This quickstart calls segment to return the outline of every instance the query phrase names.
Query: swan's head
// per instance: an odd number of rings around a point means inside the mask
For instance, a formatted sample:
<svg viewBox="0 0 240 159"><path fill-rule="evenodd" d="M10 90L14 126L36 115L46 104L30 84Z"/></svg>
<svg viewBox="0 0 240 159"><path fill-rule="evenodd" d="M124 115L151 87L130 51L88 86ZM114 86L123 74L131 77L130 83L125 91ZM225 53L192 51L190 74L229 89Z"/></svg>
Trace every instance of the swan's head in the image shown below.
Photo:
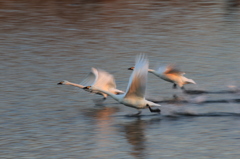
<svg viewBox="0 0 240 159"><path fill-rule="evenodd" d="M134 70L135 67L131 67L129 68L127 69L129 70Z"/></svg>
<svg viewBox="0 0 240 159"><path fill-rule="evenodd" d="M65 80L60 82L59 81L58 85L65 85L69 83L69 82Z"/></svg>

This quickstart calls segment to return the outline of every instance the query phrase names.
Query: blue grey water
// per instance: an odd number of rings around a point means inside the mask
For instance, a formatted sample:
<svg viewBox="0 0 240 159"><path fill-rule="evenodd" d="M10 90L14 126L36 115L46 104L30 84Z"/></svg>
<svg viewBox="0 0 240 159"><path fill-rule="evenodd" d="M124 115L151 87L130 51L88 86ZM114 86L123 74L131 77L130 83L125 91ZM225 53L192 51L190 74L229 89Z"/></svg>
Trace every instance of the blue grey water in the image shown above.
<svg viewBox="0 0 240 159"><path fill-rule="evenodd" d="M1 57L0 74L0 158L43 158L56 159L77 158L152 159L164 158L169 159L177 158L181 159L192 158L200 159L211 158L227 158L236 159L240 158L240 99L238 91L240 84L240 4L238 0L212 0L184 1L172 0L168 1L150 0L146 1L132 0L125 1L111 0L70 0L57 1L53 0L39 1L9 0L1 2L0 9L1 24L0 29L0 53ZM170 84L149 73L146 98L162 104L161 115L151 114L146 108L140 117L130 117L126 114L136 113L134 109L126 107L109 98L102 103L97 102L103 97L69 86L56 84L62 80L67 80L78 83L89 73L92 67L101 68L113 74L116 79L117 87L122 90L126 89L131 72L127 68L134 65L135 57L140 53L148 54L151 69L160 64L164 65L170 63L177 64L186 73L186 77L194 79L197 84L184 86L190 93L184 93L180 89L174 90Z"/></svg>

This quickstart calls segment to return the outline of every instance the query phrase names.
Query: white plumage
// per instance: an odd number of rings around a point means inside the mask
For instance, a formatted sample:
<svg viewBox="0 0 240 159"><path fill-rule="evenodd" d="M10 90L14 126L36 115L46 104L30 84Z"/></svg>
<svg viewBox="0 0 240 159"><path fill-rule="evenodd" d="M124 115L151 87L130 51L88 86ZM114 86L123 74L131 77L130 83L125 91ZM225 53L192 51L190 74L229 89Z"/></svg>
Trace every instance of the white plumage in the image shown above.
<svg viewBox="0 0 240 159"><path fill-rule="evenodd" d="M60 85L62 84L66 85L70 85L81 88L83 89L86 86L93 86L93 88L96 87L106 91L110 92L114 94L120 94L124 93L123 91L116 89L116 85L115 81L114 76L109 73L105 71L100 69L92 68L92 70L85 78L80 84L73 83L65 80L61 82L57 83ZM91 91L84 89L92 93L100 94L101 95L106 99L108 95L107 94L97 90L92 89Z"/></svg>
<svg viewBox="0 0 240 159"><path fill-rule="evenodd" d="M183 89L185 88L183 86L186 84L197 84L191 79L189 79L184 76L185 73L183 72L178 68L174 65L168 65L164 67L158 67L156 70L152 69L148 69L148 73L149 72L166 81L173 83L173 88L176 88L178 86ZM132 67L128 69L130 70L134 70L135 68L136 67Z"/></svg>
<svg viewBox="0 0 240 159"><path fill-rule="evenodd" d="M150 108L153 106L159 106L161 105L152 102L145 99L145 94L147 81L148 65L149 65L148 60L145 56L146 55L138 55L136 59L135 68L132 73L130 77L127 89L125 93L123 94L113 94L112 92L104 90L100 88L95 86L91 86L85 87L85 89L96 90L97 90L109 95L120 103L130 107L138 109L139 110L138 115L142 112L139 109L149 108L151 112L160 112L160 109L156 109L154 110Z"/></svg>
<svg viewBox="0 0 240 159"><path fill-rule="evenodd" d="M151 69L148 70L149 72L166 81L173 83L173 88L177 88L175 87L178 86L183 89L185 88L183 86L186 84L197 84L191 79L189 79L184 76L185 73L183 72L178 68L174 65L168 65L165 67L160 67L155 70Z"/></svg>

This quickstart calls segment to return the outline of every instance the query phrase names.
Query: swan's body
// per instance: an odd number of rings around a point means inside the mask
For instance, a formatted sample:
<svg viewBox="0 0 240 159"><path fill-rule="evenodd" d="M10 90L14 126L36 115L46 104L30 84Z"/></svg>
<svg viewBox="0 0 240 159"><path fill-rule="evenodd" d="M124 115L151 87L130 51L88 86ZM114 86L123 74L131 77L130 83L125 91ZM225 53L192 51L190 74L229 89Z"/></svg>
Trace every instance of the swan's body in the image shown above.
<svg viewBox="0 0 240 159"><path fill-rule="evenodd" d="M185 88L183 86L186 84L197 84L191 79L189 79L184 76L185 73L181 71L173 65L169 65L165 67L160 67L155 70L151 69L148 69L148 73L149 72L166 81L173 83L173 88L177 88L175 87L178 86L183 89ZM133 71L134 67L132 67L128 69Z"/></svg>
<svg viewBox="0 0 240 159"><path fill-rule="evenodd" d="M105 91L112 92L110 93L116 94L120 94L124 93L123 91L116 89L116 85L115 81L114 76L105 71L100 69L92 68L92 72L89 73L83 81L79 84L74 83L67 81L66 80L58 83L59 84L70 85L84 89L83 88L86 86L90 86L97 87ZM92 93L93 93L102 95L104 98L105 100L107 98L108 94L102 92L97 90L91 89L93 90L89 90L83 89Z"/></svg>
<svg viewBox="0 0 240 159"><path fill-rule="evenodd" d="M152 110L151 107L154 106L159 106L161 105L152 102L145 99L145 93L147 80L148 66L148 60L142 55L141 55L137 57L134 71L133 71L129 80L128 86L126 92L123 94L114 94L108 91L102 89L98 87L92 86L85 87L85 89L89 89L98 90L110 96L120 103L125 105L129 107L135 108L139 110L138 115L142 112L139 109L149 108L151 112L160 112L160 109Z"/></svg>

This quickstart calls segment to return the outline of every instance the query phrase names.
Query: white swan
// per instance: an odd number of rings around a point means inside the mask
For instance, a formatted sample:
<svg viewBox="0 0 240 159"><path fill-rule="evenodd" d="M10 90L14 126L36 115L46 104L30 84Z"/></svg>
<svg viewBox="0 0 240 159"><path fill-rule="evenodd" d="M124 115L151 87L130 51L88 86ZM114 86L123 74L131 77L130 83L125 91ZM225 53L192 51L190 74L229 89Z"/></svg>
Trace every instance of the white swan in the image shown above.
<svg viewBox="0 0 240 159"><path fill-rule="evenodd" d="M184 89L184 85L187 84L197 84L191 79L189 79L183 76L185 73L181 71L174 65L168 65L165 67L160 67L155 70L151 69L148 69L148 73L149 72L166 81L173 83L173 88L176 89L178 85L181 89ZM130 70L134 70L134 67L130 67L132 68L127 68Z"/></svg>
<svg viewBox="0 0 240 159"><path fill-rule="evenodd" d="M153 109L150 107L155 106L159 106L161 105L152 102L145 99L145 94L147 79L148 65L148 61L144 55L138 55L136 59L135 68L133 71L129 80L128 86L126 92L123 94L114 94L108 91L104 90L100 88L96 88L95 86L88 86L83 89L90 89L102 91L102 92L107 94L116 100L120 103L130 107L138 109L138 113L135 115L139 115L141 112L140 108L141 109L148 108L152 112L156 112L160 113L160 109Z"/></svg>
<svg viewBox="0 0 240 159"><path fill-rule="evenodd" d="M117 94L123 94L124 92L120 90L116 89L116 85L115 81L114 76L105 71L100 69L92 68L92 72L89 73L83 81L79 84L73 83L65 80L58 83L58 85L70 85L84 89L83 88L86 86L92 86L97 87L105 91L112 92L110 93ZM89 90L83 89L92 93L103 95L101 96L105 97L102 99L106 99L108 95L107 94L93 89Z"/></svg>

